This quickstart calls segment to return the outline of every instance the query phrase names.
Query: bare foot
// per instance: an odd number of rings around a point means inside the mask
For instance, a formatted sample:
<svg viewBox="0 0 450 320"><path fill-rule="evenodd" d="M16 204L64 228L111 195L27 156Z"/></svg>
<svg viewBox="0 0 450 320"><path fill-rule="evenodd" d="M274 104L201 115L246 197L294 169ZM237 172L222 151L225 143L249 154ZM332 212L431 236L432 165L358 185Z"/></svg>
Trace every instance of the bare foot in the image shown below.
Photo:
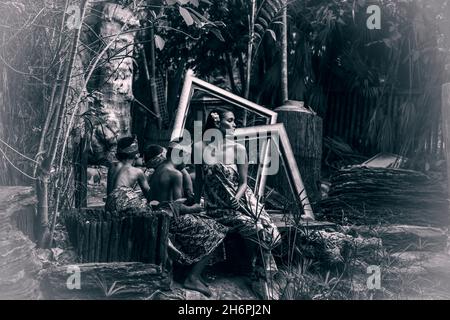
<svg viewBox="0 0 450 320"><path fill-rule="evenodd" d="M205 295L205 296L209 297L213 294L211 292L206 285L204 285L200 279L190 276L185 280L184 285L185 288L197 291Z"/></svg>

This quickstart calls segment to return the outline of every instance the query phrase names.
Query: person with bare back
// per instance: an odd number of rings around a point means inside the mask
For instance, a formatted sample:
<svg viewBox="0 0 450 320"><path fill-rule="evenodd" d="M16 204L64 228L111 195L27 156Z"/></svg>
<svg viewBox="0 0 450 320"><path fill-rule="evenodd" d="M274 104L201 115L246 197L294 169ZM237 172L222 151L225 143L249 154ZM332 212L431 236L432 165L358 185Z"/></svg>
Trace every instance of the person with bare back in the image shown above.
<svg viewBox="0 0 450 320"><path fill-rule="evenodd" d="M191 176L182 174L184 163L173 162L172 152L186 152L179 144L171 144L165 156L165 149L159 146L153 146L145 151L144 156L146 166L156 168L150 179L152 194L151 199L159 202L159 208L169 211L172 216L170 227L170 240L173 247L172 255L175 262L192 267L184 282L184 286L188 289L198 291L209 297L212 294L206 282L201 275L215 249L222 243L226 235L228 228L202 214L203 209L199 204L187 205L185 201L186 194L193 181L184 181Z"/></svg>
<svg viewBox="0 0 450 320"><path fill-rule="evenodd" d="M108 171L107 186L107 190L106 211L118 215L129 214L140 212L151 211L148 201L150 198L150 188L144 172L140 168L134 167L135 161L137 160L139 153L136 137L127 136L119 139L117 149L117 158L119 162L113 164ZM134 189L136 185L139 185L142 191L142 194L135 191Z"/></svg>

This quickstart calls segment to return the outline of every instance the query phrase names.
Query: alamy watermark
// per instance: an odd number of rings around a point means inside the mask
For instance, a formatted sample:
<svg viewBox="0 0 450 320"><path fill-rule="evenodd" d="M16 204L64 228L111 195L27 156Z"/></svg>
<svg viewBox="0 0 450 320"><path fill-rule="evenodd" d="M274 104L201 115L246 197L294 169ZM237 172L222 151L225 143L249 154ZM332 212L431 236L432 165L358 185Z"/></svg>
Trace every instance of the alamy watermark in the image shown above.
<svg viewBox="0 0 450 320"><path fill-rule="evenodd" d="M70 30L76 29L80 29L82 24L81 17L81 10L79 6L75 5L69 5L66 10L65 12L68 16L66 20L66 27Z"/></svg>
<svg viewBox="0 0 450 320"><path fill-rule="evenodd" d="M371 274L370 275L367 279L367 288L370 290L375 290L373 289L380 290L381 288L381 270L380 266L375 265L371 265L367 267L367 274Z"/></svg>
<svg viewBox="0 0 450 320"><path fill-rule="evenodd" d="M79 290L81 289L81 271L79 266L75 265L71 265L67 266L67 273L71 275L66 279L66 285L67 289L72 290L76 289Z"/></svg>
<svg viewBox="0 0 450 320"><path fill-rule="evenodd" d="M381 10L379 6L377 5L371 5L367 7L366 12L366 13L370 15L367 19L366 21L366 25L369 30L375 30L373 29L380 30L381 28Z"/></svg>

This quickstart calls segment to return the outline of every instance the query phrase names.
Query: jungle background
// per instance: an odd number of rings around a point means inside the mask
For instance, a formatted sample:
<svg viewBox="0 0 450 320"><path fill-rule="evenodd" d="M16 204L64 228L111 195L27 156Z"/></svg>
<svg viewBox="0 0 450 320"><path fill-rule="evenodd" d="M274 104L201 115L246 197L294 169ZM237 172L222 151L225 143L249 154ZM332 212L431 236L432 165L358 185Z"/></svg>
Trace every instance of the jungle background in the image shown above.
<svg viewBox="0 0 450 320"><path fill-rule="evenodd" d="M82 205L79 167L86 165L106 165L110 162L117 136L136 133L141 143L157 140L156 132L170 131L176 112L184 74L188 68L193 69L198 77L271 109L281 106L287 98L302 101L323 119L323 143L322 172L325 178L343 165L358 163L381 152L395 153L410 159L409 168L424 172L445 167L445 147L441 121L442 85L450 80L450 4L444 0L291 0L194 0L138 1L0 0L0 186L34 186L39 202L38 209L42 234L53 231L59 211ZM367 29L367 6L375 4L381 8L381 29Z"/></svg>

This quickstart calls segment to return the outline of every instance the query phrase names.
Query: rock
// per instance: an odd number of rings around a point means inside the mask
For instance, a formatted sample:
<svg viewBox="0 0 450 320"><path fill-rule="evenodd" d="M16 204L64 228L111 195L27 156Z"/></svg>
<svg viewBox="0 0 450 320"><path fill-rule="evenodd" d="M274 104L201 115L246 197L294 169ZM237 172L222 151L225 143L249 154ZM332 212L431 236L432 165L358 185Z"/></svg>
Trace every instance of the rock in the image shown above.
<svg viewBox="0 0 450 320"><path fill-rule="evenodd" d="M245 277L233 276L228 276L226 277L221 277L217 278L213 281L208 283L210 289L213 295L209 298L199 292L182 288L185 294L186 300L255 300L259 298L251 291L250 286L249 279Z"/></svg>
<svg viewBox="0 0 450 320"><path fill-rule="evenodd" d="M34 205L36 202L32 187L0 187L0 299L38 299L42 296L39 289L38 272L43 268L35 252L35 244L17 228L14 216L18 212L22 210L27 206Z"/></svg>
<svg viewBox="0 0 450 320"><path fill-rule="evenodd" d="M408 251L442 251L446 249L447 245L447 236L445 232L437 228L408 225L383 225L381 226L368 227L366 226L354 226L353 229L358 233L364 236L377 237L381 238L383 242L383 245L387 250L399 252Z"/></svg>
<svg viewBox="0 0 450 320"><path fill-rule="evenodd" d="M390 256L391 260L395 266L410 266L414 264L420 263L422 261L429 259L432 254L430 252L420 251L407 251L403 252L399 252L391 253Z"/></svg>
<svg viewBox="0 0 450 320"><path fill-rule="evenodd" d="M297 222L293 221L292 216L290 215L286 215L277 213L273 213L270 211L267 212L271 214L270 215L273 222L281 232L288 232L292 228L299 228L307 230L322 230L327 229L331 230L336 231L337 225L333 223L325 221L311 220L304 220L302 219Z"/></svg>
<svg viewBox="0 0 450 320"><path fill-rule="evenodd" d="M51 299L147 299L156 293L165 292L170 292L171 286L171 280L168 273L156 265L130 262L131 263L95 263L61 266L49 268L43 272L41 286L46 299ZM73 270L79 270L80 289L68 289L67 282L70 276L75 274Z"/></svg>
<svg viewBox="0 0 450 320"><path fill-rule="evenodd" d="M381 259L382 252L382 243L380 239L372 237L372 238L355 237L351 235L339 232L322 230L316 230L305 233L298 233L296 242L298 250L297 252L302 259L307 258L317 263L326 269L332 266L342 266L352 259L362 259L369 263L373 263ZM290 246L289 242L292 244L292 241L285 241L281 246Z"/></svg>
<svg viewBox="0 0 450 320"><path fill-rule="evenodd" d="M447 254L435 254L429 259L423 262L422 267L428 272L434 276L438 277L441 280L446 282L450 285L450 256Z"/></svg>

